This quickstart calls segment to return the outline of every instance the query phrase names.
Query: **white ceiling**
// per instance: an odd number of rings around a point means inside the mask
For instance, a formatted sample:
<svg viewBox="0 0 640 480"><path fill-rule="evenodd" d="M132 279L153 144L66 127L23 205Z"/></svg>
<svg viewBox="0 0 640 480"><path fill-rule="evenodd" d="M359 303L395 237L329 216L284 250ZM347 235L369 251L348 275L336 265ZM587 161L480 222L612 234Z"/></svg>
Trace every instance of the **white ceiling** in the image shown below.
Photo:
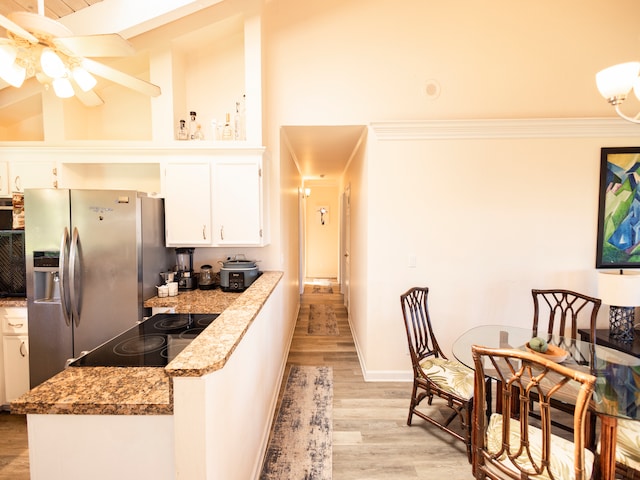
<svg viewBox="0 0 640 480"><path fill-rule="evenodd" d="M359 125L352 126L282 126L282 134L292 156L305 180L337 181L343 173L348 163L363 137L366 127Z"/></svg>

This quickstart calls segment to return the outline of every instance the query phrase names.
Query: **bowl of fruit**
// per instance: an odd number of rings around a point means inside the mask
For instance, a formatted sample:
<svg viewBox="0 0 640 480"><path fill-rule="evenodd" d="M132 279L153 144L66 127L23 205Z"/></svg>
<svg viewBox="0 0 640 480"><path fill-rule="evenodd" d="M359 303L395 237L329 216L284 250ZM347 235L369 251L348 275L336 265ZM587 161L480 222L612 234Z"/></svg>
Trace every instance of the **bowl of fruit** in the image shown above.
<svg viewBox="0 0 640 480"><path fill-rule="evenodd" d="M533 337L525 346L527 350L557 363L563 362L568 357L568 352L555 345L550 344L544 339L540 337Z"/></svg>

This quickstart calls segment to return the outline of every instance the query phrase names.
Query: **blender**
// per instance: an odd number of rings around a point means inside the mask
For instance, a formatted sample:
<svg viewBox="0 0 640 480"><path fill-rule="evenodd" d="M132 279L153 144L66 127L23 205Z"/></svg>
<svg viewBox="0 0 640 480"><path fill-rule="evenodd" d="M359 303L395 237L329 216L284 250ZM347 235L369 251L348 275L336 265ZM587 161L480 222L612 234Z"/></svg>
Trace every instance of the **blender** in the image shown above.
<svg viewBox="0 0 640 480"><path fill-rule="evenodd" d="M194 248L176 248L176 280L178 283L178 290L192 290L197 288L197 279L193 271L193 256Z"/></svg>

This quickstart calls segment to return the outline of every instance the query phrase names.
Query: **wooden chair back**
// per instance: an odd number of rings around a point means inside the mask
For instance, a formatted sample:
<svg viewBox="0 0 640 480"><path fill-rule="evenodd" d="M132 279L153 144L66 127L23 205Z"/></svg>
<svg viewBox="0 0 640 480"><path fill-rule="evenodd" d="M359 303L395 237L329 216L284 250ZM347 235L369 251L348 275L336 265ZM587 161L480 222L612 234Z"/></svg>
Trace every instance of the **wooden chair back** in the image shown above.
<svg viewBox="0 0 640 480"><path fill-rule="evenodd" d="M584 480L590 477L593 470L593 454L585 448L585 420L595 381L594 376L568 368L533 353L512 349L494 349L473 345L472 350L475 367L475 398L483 398L486 392L485 374L498 380L497 394L501 399L502 411L493 413L488 422L485 402L475 402L473 416L474 471L476 478L509 479L525 480L531 478L569 479ZM560 412L550 407L551 402L561 394L565 400L569 395L576 400L573 421L573 443L553 434L551 430L552 417ZM537 422L529 416L533 396L540 403L541 420ZM536 427L532 422L540 423Z"/></svg>

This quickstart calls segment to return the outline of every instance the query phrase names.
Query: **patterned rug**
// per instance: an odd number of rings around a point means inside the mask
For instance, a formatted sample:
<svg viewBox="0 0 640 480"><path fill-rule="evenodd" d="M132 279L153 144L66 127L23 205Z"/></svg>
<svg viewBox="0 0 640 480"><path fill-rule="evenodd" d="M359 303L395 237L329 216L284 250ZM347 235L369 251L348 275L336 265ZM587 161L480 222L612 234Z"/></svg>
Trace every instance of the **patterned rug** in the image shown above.
<svg viewBox="0 0 640 480"><path fill-rule="evenodd" d="M333 288L330 286L313 285L311 293L316 294L333 294Z"/></svg>
<svg viewBox="0 0 640 480"><path fill-rule="evenodd" d="M331 367L293 366L291 369L273 431L267 450L260 480L332 480L332 413L333 391L333 371Z"/></svg>
<svg viewBox="0 0 640 480"><path fill-rule="evenodd" d="M312 335L316 335L335 336L339 335L339 332L336 315L331 305L321 304L310 304L309 322L307 334Z"/></svg>

